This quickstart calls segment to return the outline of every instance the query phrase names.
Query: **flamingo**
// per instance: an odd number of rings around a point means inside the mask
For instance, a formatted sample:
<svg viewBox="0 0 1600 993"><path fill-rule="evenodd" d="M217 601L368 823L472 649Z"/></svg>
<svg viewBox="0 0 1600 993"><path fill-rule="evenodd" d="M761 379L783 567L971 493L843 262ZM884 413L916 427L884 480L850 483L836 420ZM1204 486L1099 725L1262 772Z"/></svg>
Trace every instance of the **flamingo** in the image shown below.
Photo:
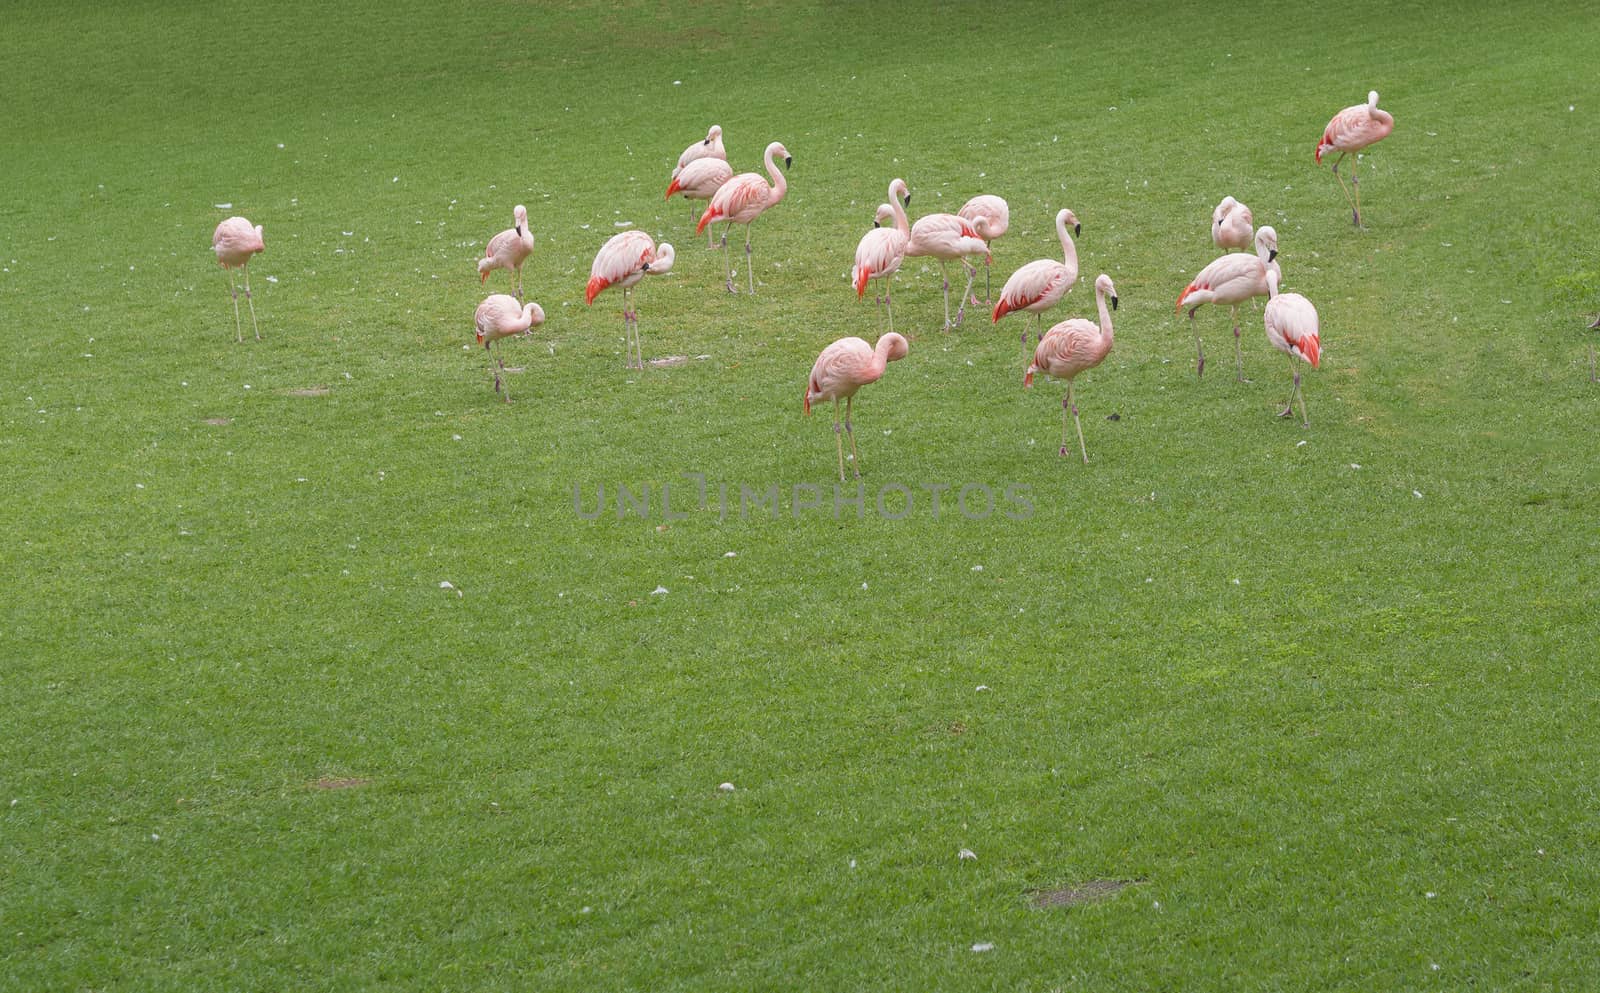
<svg viewBox="0 0 1600 993"><path fill-rule="evenodd" d="M541 306L531 301L524 305L514 297L506 294L492 294L484 299L476 309L474 319L477 342L493 357L490 367L496 392L502 392L500 372L506 368L496 348L491 352L490 344L502 338L524 333L545 322L545 314ZM508 382L502 393L505 402L510 403Z"/></svg>
<svg viewBox="0 0 1600 993"><path fill-rule="evenodd" d="M727 158L722 139L722 128L718 125L711 125L705 138L689 145L680 156L670 178L676 180L690 163L705 159L719 160L725 162ZM707 197L685 199L709 199Z"/></svg>
<svg viewBox="0 0 1600 993"><path fill-rule="evenodd" d="M1277 262L1277 236L1274 228L1264 225L1255 234L1256 255L1240 252L1225 254L1206 266L1183 291L1177 301L1177 310L1181 312L1187 303L1192 328L1195 309L1206 303L1231 305L1236 350L1237 378L1243 381L1237 312L1239 304L1253 297L1267 295L1266 273L1270 271L1280 271ZM1203 376L1204 354L1198 330L1195 330L1198 353L1197 376Z"/></svg>
<svg viewBox="0 0 1600 993"><path fill-rule="evenodd" d="M788 190L784 174L774 165L774 156L781 155L786 169L792 166L792 157L781 142L774 141L765 148L764 161L766 170L773 180L771 185L758 173L744 173L733 176L717 190L699 221L695 234L700 233L707 225L720 221L726 222L722 239L726 263L727 230L734 222L746 226L746 242L745 251L750 294L754 294L753 273L751 263L750 225L766 210L780 202ZM737 293L733 281L734 271L728 264L727 291Z"/></svg>
<svg viewBox="0 0 1600 993"><path fill-rule="evenodd" d="M1293 389L1284 409L1279 413L1279 417L1291 417L1294 398L1299 397L1303 427L1309 427L1301 385L1301 374L1296 360L1305 360L1314 368L1319 366L1320 345L1318 313L1307 297L1292 292L1282 293L1278 292L1279 272L1269 270L1267 277L1269 299L1264 311L1265 330L1271 344L1288 355L1293 375Z"/></svg>
<svg viewBox="0 0 1600 993"><path fill-rule="evenodd" d="M876 227L862 238L856 250L852 281L860 300L870 279L878 279L884 283L883 300L888 311L889 328L892 332L892 303L890 297L893 276L903 262L910 237L910 227L902 204L909 204L910 195L904 180L896 177L889 185L889 202L878 207L878 222L885 220L883 212L888 211L894 222L894 227Z"/></svg>
<svg viewBox="0 0 1600 993"><path fill-rule="evenodd" d="M1315 158L1319 166L1325 153L1336 150L1341 154L1333 164L1332 170L1352 207L1354 224L1360 228L1358 167L1361 150L1388 136L1393 131L1394 120L1392 115L1377 108L1378 94L1375 90L1369 92L1366 103L1348 107L1338 113L1330 120L1316 149ZM1351 152L1358 153L1351 170L1354 199L1338 173L1338 166Z"/></svg>
<svg viewBox="0 0 1600 993"><path fill-rule="evenodd" d="M1070 408L1077 430L1084 464L1089 462L1073 391L1073 380L1079 372L1098 366L1112 349L1114 341L1113 328L1106 301L1109 295L1112 310L1116 309L1118 301L1114 285L1109 275L1101 273L1095 281L1099 326L1080 318L1069 319L1054 326L1047 332L1036 348L1033 362L1025 372L1024 387L1031 387L1034 373L1041 370L1051 377L1066 380L1068 384L1067 396L1063 399L1063 420L1060 456L1068 456L1066 422L1066 411Z"/></svg>
<svg viewBox="0 0 1600 993"><path fill-rule="evenodd" d="M666 242L657 246L647 233L634 228L613 236L599 249L591 268L591 275L586 286L586 304L591 305L597 295L612 285L620 285L624 295L623 315L625 323L625 336L631 331L627 368L645 368L637 325L637 313L630 308L631 289L646 275L660 275L670 272L675 258L674 248ZM634 362L635 352L638 358L637 367Z"/></svg>
<svg viewBox="0 0 1600 993"><path fill-rule="evenodd" d="M226 219L218 224L213 234L213 248L220 265L228 272L235 313L237 340L242 343L242 327L237 306L238 292L232 270L237 267L244 270L244 291L251 314L256 339L260 340L259 328L254 311L248 273L248 262L253 254L264 250L263 229L260 225L252 226L246 218L235 216Z"/></svg>
<svg viewBox="0 0 1600 993"><path fill-rule="evenodd" d="M676 172L666 192L666 199L670 199L675 193L682 193L686 201L710 200L719 188L733 176L732 168L724 159L705 157L694 160ZM708 248L715 248L712 234L708 231Z"/></svg>
<svg viewBox="0 0 1600 993"><path fill-rule="evenodd" d="M1009 206L1003 198L993 195L979 195L971 199L959 209L958 215L971 221L990 251L985 263L985 303L992 303L989 278L990 262L992 255L992 241L1004 235L1009 229ZM975 296L971 302L978 304Z"/></svg>
<svg viewBox="0 0 1600 993"><path fill-rule="evenodd" d="M841 397L847 402L843 430L850 435L852 451L851 459L856 478L860 478L859 459L854 440L851 413L854 395L861 387L878 381L884 373L888 362L904 358L908 353L907 339L892 331L880 336L875 347L858 337L845 337L831 343L819 355L811 371L803 403L804 413L809 416L813 401L832 400L834 405L834 429L838 453L840 480L845 481L838 405Z"/></svg>
<svg viewBox="0 0 1600 993"><path fill-rule="evenodd" d="M939 259L942 271L945 312L944 329L948 331L952 326L959 326L963 319L967 295L970 291L976 270L966 261L966 256L982 254L988 259L988 247L971 221L956 214L936 213L919 218L911 227L905 257L930 257ZM948 307L949 287L947 263L958 259L967 273L967 284L961 295L955 325L951 323Z"/></svg>
<svg viewBox="0 0 1600 993"><path fill-rule="evenodd" d="M1213 240L1218 248L1248 250L1253 242L1253 216L1249 208L1231 196L1226 196L1214 210L1211 231Z"/></svg>
<svg viewBox="0 0 1600 993"><path fill-rule="evenodd" d="M481 284L485 282L490 272L496 269L505 269L514 273L514 291L517 298L522 300L521 268L534 249L534 238L528 225L526 206L518 205L514 208L514 226L493 236L487 244L484 258L477 263Z"/></svg>
<svg viewBox="0 0 1600 993"><path fill-rule="evenodd" d="M1008 278L993 311L991 323L996 323L1007 314L1016 311L1027 311L1036 315L1035 331L1037 335L1043 312L1055 306L1075 284L1079 270L1077 254L1072 235L1081 234L1081 226L1072 210L1064 208L1057 212L1055 222L1064 257L1063 261L1040 259L1025 264ZM1020 336L1026 346L1028 335L1025 329ZM1072 233L1067 232L1070 224Z"/></svg>

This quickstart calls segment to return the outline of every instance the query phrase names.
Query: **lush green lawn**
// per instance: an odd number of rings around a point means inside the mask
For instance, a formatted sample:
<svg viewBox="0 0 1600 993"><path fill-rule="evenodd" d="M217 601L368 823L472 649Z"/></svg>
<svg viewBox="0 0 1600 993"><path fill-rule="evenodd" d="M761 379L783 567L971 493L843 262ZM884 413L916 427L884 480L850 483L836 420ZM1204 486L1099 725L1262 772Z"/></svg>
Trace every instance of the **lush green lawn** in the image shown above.
<svg viewBox="0 0 1600 993"><path fill-rule="evenodd" d="M1600 985L1596 445L1582 310L1600 308L1595 173L1600 25L1585 3L1421 7L1232 5L1223 30L1209 6L904 5L420 5L10 5L0 39L7 121L0 139L0 455L9 485L0 510L0 989L857 990L1584 990ZM1023 261L1055 254L1054 211L1078 213L1083 279L1055 317L1092 314L1092 277L1110 272L1120 293L1116 351L1078 386L1092 464L1058 457L1061 385L1022 390L1021 317L941 333L937 269L910 262L896 283L896 318L912 349L857 405L868 513L834 512L831 412L800 416L805 374L824 343L878 328L845 283L854 247L893 176L909 181L914 217L990 191L1010 200L1013 231L995 246L995 287ZM1276 419L1289 371L1245 308L1247 384L1233 382L1225 312L1199 312L1210 360L1202 382L1173 300L1210 258L1209 210L1231 192L1278 229L1286 283L1320 308L1324 364L1306 379L1311 428ZM729 296L681 201L661 201L676 154L715 121L741 171L774 139L794 153L790 197L754 226L758 296ZM476 257L520 201L539 241L524 281L550 317L532 340L506 342L515 404L498 403L471 335ZM619 297L581 303L590 259L621 221L676 243L677 268L637 292L646 356L686 355L685 366L625 372ZM1399 123L1363 162L1364 233L1311 153L1326 119L1372 87ZM266 226L252 278L265 341L238 345L210 230L234 212ZM1037 910L1036 893L1102 880L1135 882L1096 903ZM717 489L780 489L776 514L718 514ZM951 511L962 486L992 488L1000 506L984 521ZM879 518L872 501L890 483L914 493L904 520ZM651 490L650 515L615 513L617 486ZM693 491L703 473L712 507L667 521ZM800 484L820 486L822 509L794 509Z"/></svg>

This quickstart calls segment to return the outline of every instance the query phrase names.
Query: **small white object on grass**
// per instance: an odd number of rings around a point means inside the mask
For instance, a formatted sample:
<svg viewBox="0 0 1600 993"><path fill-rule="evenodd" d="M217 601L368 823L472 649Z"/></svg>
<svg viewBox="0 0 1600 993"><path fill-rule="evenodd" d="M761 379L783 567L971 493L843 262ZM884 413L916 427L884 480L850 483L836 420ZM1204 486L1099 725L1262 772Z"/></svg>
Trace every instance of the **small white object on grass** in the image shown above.
<svg viewBox="0 0 1600 993"><path fill-rule="evenodd" d="M980 572L984 571L984 567L981 565L976 565L971 568L971 572Z"/></svg>
<svg viewBox="0 0 1600 993"><path fill-rule="evenodd" d="M990 687L985 684L980 684L975 688L975 692L982 692L989 691Z"/></svg>
<svg viewBox="0 0 1600 993"><path fill-rule="evenodd" d="M982 953L994 950L995 946L993 942L979 942L971 945L971 951L975 953Z"/></svg>
<svg viewBox="0 0 1600 993"><path fill-rule="evenodd" d="M651 595L663 595L669 593L669 590L663 586L659 586L652 591Z"/></svg>
<svg viewBox="0 0 1600 993"><path fill-rule="evenodd" d="M725 792L732 792L736 790L736 788L734 784L730 782L724 782L719 785L718 790Z"/></svg>
<svg viewBox="0 0 1600 993"><path fill-rule="evenodd" d="M977 860L977 854L971 850L964 847L958 851L958 860Z"/></svg>
<svg viewBox="0 0 1600 993"><path fill-rule="evenodd" d="M733 558L737 556L737 553L733 551L729 551L724 554L724 558Z"/></svg>
<svg viewBox="0 0 1600 993"><path fill-rule="evenodd" d="M1424 496L1420 491L1414 489L1413 492L1414 497L1420 499Z"/></svg>

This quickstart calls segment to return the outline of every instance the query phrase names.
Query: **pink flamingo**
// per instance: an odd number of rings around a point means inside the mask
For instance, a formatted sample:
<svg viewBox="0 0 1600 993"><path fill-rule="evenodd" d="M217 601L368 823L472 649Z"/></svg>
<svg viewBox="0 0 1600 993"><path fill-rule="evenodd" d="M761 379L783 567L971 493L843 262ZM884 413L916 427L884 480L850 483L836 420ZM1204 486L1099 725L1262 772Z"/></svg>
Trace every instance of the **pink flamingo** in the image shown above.
<svg viewBox="0 0 1600 993"><path fill-rule="evenodd" d="M694 160L676 172L666 192L666 200L676 193L682 193L686 201L709 200L733 175L732 168L724 159L707 157ZM712 233L708 231L708 248L715 248Z"/></svg>
<svg viewBox="0 0 1600 993"><path fill-rule="evenodd" d="M1265 296L1268 292L1266 278L1268 271L1278 271L1276 231L1271 226L1263 226L1255 234L1256 255L1239 252L1225 254L1206 266L1181 293L1176 306L1178 311L1189 305L1189 317L1192 329L1195 310L1207 303L1231 305L1236 350L1237 378L1243 380L1237 313L1239 304L1256 296ZM1195 329L1198 356L1196 376L1202 376L1205 360L1199 332Z"/></svg>
<svg viewBox="0 0 1600 993"><path fill-rule="evenodd" d="M971 221L956 214L936 213L919 218L911 227L905 257L931 257L939 260L943 277L945 316L944 331L960 325L964 317L964 309L975 275L975 269L966 260L967 256L982 254L988 259L988 247ZM955 325L951 322L948 307L949 287L947 263L957 259L967 272L967 284L961 295Z"/></svg>
<svg viewBox="0 0 1600 993"><path fill-rule="evenodd" d="M1309 300L1298 293L1282 293L1278 291L1279 275L1275 270L1267 273L1269 299L1264 311L1264 320L1267 337L1273 346L1288 355L1293 375L1293 390L1285 408L1279 413L1280 417L1291 417L1294 398L1299 397L1303 427L1309 427L1301 385L1301 376L1296 360L1304 360L1316 369L1319 365L1320 345L1318 313Z"/></svg>
<svg viewBox="0 0 1600 993"><path fill-rule="evenodd" d="M1069 319L1054 326L1047 332L1036 348L1033 362L1025 372L1024 387L1031 387L1034 373L1041 370L1051 377L1066 380L1068 384L1067 396L1063 399L1063 424L1059 456L1068 456L1066 412L1070 408L1077 430L1084 464L1089 462L1073 391L1073 379L1082 371L1098 366L1111 351L1114 341L1113 328L1106 301L1109 295L1112 310L1116 309L1118 301L1113 282L1107 274L1100 274L1095 281L1096 298L1100 322L1099 326L1080 318Z"/></svg>
<svg viewBox="0 0 1600 993"><path fill-rule="evenodd" d="M514 273L514 292L519 301L523 295L521 276L522 265L534 250L534 238L528 225L526 206L518 205L514 209L514 227L497 233L487 244L485 255L477 264L481 284L486 281L489 273L496 269L504 269Z"/></svg>
<svg viewBox="0 0 1600 993"><path fill-rule="evenodd" d="M1226 196L1214 210L1211 231L1213 240L1218 248L1248 250L1253 243L1253 216L1249 208L1231 196Z"/></svg>
<svg viewBox="0 0 1600 993"><path fill-rule="evenodd" d="M722 128L718 125L711 125L705 138L689 145L680 156L671 176L674 180L678 179L684 169L693 162L708 159L726 162L727 157L722 140ZM689 198L685 199L708 199L708 197L700 198ZM691 222L695 214L691 213Z"/></svg>
<svg viewBox="0 0 1600 993"><path fill-rule="evenodd" d="M993 303L990 291L990 273L992 254L992 242L1007 233L1009 226L1009 206L1003 198L995 195L980 195L972 198L960 208L957 215L970 220L989 250L985 262L985 303ZM971 301L975 305L980 302L974 296Z"/></svg>
<svg viewBox="0 0 1600 993"><path fill-rule="evenodd" d="M1037 335L1043 312L1055 306L1075 284L1079 270L1077 254L1072 235L1081 234L1081 226L1072 210L1063 208L1057 214L1055 222L1064 257L1062 261L1039 259L1025 264L1008 278L992 313L992 323L996 323L1007 314L1016 311L1035 313ZM1028 335L1025 329L1020 336L1026 346ZM1073 234L1067 232L1070 224Z"/></svg>
<svg viewBox="0 0 1600 993"><path fill-rule="evenodd" d="M1341 154L1333 164L1332 170L1352 207L1354 224L1360 227L1358 169L1361 150L1388 136L1393 131L1394 121L1392 115L1377 108L1378 94L1375 90L1369 92L1366 103L1351 106L1339 112L1330 120L1316 149L1315 158L1319 166L1325 153L1336 150ZM1338 173L1338 166L1347 154L1358 153L1352 168L1353 201L1351 193Z"/></svg>
<svg viewBox="0 0 1600 993"><path fill-rule="evenodd" d="M636 229L622 232L609 239L599 250L591 267L591 275L586 286L586 304L591 305L596 296L610 286L620 285L624 295L623 314L625 325L625 336L631 333L627 368L645 368L637 324L637 313L631 309L631 289L647 275L660 275L670 272L675 258L673 247L666 242L657 246L647 233ZM637 366L633 360L637 353Z"/></svg>
<svg viewBox="0 0 1600 993"><path fill-rule="evenodd" d="M889 203L880 205L874 229L864 235L856 250L852 281L860 300L870 279L879 279L884 285L883 302L888 310L889 330L893 331L891 293L893 273L897 272L903 262L910 236L909 223L902 204L909 202L910 194L903 179L895 178L889 185ZM894 227L880 227L886 211L893 220Z"/></svg>
<svg viewBox="0 0 1600 993"><path fill-rule="evenodd" d="M787 184L784 174L774 165L774 157L781 155L786 169L792 167L792 157L781 142L774 141L767 146L764 155L765 169L773 179L771 187L759 173L744 173L733 176L717 190L699 221L696 232L700 233L707 225L722 221L726 222L722 239L726 264L727 256L727 230L733 223L746 226L746 242L745 251L750 294L754 295L750 225L766 210L780 202L786 194ZM733 281L734 271L728 263L727 291L737 293Z"/></svg>
<svg viewBox="0 0 1600 993"><path fill-rule="evenodd" d="M853 396L861 387L878 381L884 373L887 363L905 357L908 353L908 343L904 337L894 332L888 332L879 338L875 347L858 337L847 337L834 341L820 353L811 371L803 403L804 413L809 416L813 401L832 400L834 405L834 429L838 452L840 481L844 480L844 462L838 404L841 397L847 401L843 430L851 436L852 466L856 477L860 478L859 463L851 419Z"/></svg>
<svg viewBox="0 0 1600 993"><path fill-rule="evenodd" d="M544 322L545 314L539 304L531 301L523 305L515 297L504 294L492 294L484 299L476 309L474 319L477 341L491 356L490 370L494 378L494 390L502 393L502 383L500 372L505 366L497 348L491 351L490 344L502 338L525 333ZM508 382L503 391L504 401L510 402Z"/></svg>
<svg viewBox="0 0 1600 993"><path fill-rule="evenodd" d="M232 270L237 267L244 270L244 291L251 314L256 339L260 340L259 328L254 311L248 273L248 262L253 254L264 251L263 229L260 225L252 226L246 218L235 216L226 219L218 224L213 234L213 248L220 265L228 272L235 313L237 341L242 342L242 327L237 305L238 293Z"/></svg>

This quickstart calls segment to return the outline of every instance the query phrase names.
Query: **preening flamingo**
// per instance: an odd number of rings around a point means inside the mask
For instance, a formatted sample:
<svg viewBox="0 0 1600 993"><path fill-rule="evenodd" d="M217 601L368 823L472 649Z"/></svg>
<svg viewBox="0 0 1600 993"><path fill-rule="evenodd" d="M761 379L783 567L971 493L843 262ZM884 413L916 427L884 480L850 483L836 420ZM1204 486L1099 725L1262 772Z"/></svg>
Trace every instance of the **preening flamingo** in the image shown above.
<svg viewBox="0 0 1600 993"><path fill-rule="evenodd" d="M733 175L732 168L724 159L706 157L697 159L676 172L666 192L666 198L670 199L675 193L682 193L686 201L709 200ZM715 248L712 233L708 231L708 248Z"/></svg>
<svg viewBox="0 0 1600 993"><path fill-rule="evenodd" d="M710 159L726 162L727 157L722 140L722 128L718 125L711 125L704 140L695 142L685 148L672 172L672 179L677 180L684 169L694 162ZM695 219L695 214L691 205L691 222ZM706 197L685 199L709 199Z"/></svg>
<svg viewBox="0 0 1600 993"><path fill-rule="evenodd" d="M1274 228L1264 225L1255 234L1255 255L1240 252L1225 254L1206 266L1181 293L1176 306L1180 313L1187 304L1192 329L1195 310L1207 303L1231 305L1236 350L1237 378L1242 381L1242 355L1239 342L1240 331L1237 318L1238 304L1257 296L1264 296L1268 293L1266 275L1268 271L1280 271L1277 262L1277 236ZM1205 360L1199 332L1196 327L1197 358L1197 376L1202 376Z"/></svg>
<svg viewBox="0 0 1600 993"><path fill-rule="evenodd" d="M851 436L852 466L856 477L860 478L859 459L853 435L851 412L854 394L863 386L878 381L884 373L887 363L905 357L908 353L908 343L904 337L894 332L888 332L879 338L875 347L858 337L846 337L831 343L820 353L811 371L803 403L804 413L809 416L813 401L832 400L834 405L834 429L838 454L840 481L844 480L844 462L838 404L841 398L847 402L843 430Z"/></svg>
<svg viewBox="0 0 1600 993"><path fill-rule="evenodd" d="M1031 387L1034 372L1041 371L1054 378L1067 380L1068 386L1067 396L1063 400L1062 438L1058 454L1064 457L1068 454L1066 422L1066 411L1070 409L1080 441L1080 450L1085 464L1089 462L1073 391L1073 380L1078 373L1099 365L1113 347L1113 328L1106 301L1109 296L1112 310L1116 309L1118 301L1114 285L1108 274L1100 274L1095 281L1099 326L1080 318L1069 319L1054 326L1045 334L1035 350L1033 362L1025 372L1024 387Z"/></svg>
<svg viewBox="0 0 1600 993"><path fill-rule="evenodd" d="M541 306L534 302L520 303L515 297L504 294L492 294L484 299L476 309L474 319L477 341L491 357L490 370L494 378L494 390L502 393L502 382L500 373L505 367L497 347L491 351L490 345L502 338L524 333L544 322L545 314ZM505 401L510 402L508 382L502 394Z"/></svg>
<svg viewBox="0 0 1600 993"><path fill-rule="evenodd" d="M1294 398L1299 397L1303 427L1309 427L1301 385L1301 376L1297 360L1304 360L1314 368L1319 366L1320 345L1318 313L1308 299L1297 293L1282 293L1278 291L1279 275L1275 270L1267 273L1269 299L1264 311L1265 330L1271 344L1288 355L1293 375L1293 389L1284 409L1279 413L1280 417L1291 417Z"/></svg>
<svg viewBox="0 0 1600 993"><path fill-rule="evenodd" d="M975 275L975 269L965 260L969 256L981 254L988 258L988 249L972 222L956 214L936 213L919 218L911 227L905 253L906 257L931 257L939 260L943 277L945 316L944 330L959 326L964 317L964 309ZM955 325L951 322L948 307L949 287L947 263L958 259L967 273L967 284L961 295Z"/></svg>
<svg viewBox="0 0 1600 993"><path fill-rule="evenodd" d="M220 265L228 272L235 313L237 341L242 342L242 327L237 305L238 293L232 271L235 267L244 269L244 291L252 318L256 339L260 340L259 328L254 311L248 273L248 263L253 254L264 251L263 229L260 225L252 226L246 218L235 216L220 222L214 231L213 248Z"/></svg>
<svg viewBox="0 0 1600 993"><path fill-rule="evenodd" d="M883 211L889 211L894 223L892 227L876 227L863 236L856 250L852 281L860 300L869 281L878 278L884 286L883 301L888 311L889 329L893 331L891 294L893 274L902 266L910 236L909 223L903 207L911 197L903 179L896 178L889 185L889 202L878 207L878 221L883 222Z"/></svg>
<svg viewBox="0 0 1600 993"><path fill-rule="evenodd" d="M980 195L972 198L958 211L958 215L971 221L989 250L985 262L985 303L992 303L989 273L992 257L992 241L1002 237L1009 229L1009 206L1003 198L995 195ZM971 302L978 303L975 296Z"/></svg>
<svg viewBox="0 0 1600 993"><path fill-rule="evenodd" d="M775 166L773 157L781 155L786 169L792 166L792 157L781 142L774 141L767 146L764 155L764 165L772 180L771 186L759 173L744 173L733 176L717 190L695 229L698 235L707 225L721 221L730 226L738 222L746 227L746 244L745 248L749 293L754 294L753 272L751 265L750 225L766 210L780 202L787 192L786 177ZM737 293L733 281L734 271L729 264L726 288L731 293ZM722 241L726 262L727 230L725 226Z"/></svg>
<svg viewBox="0 0 1600 993"><path fill-rule="evenodd" d="M1392 115L1377 108L1378 94L1375 90L1369 92L1366 103L1348 107L1338 113L1330 120L1316 149L1315 158L1319 166L1324 154L1330 151L1340 151L1339 157L1333 164L1333 172L1352 207L1354 225L1360 226L1358 169L1361 150L1388 136L1393 131L1394 121ZM1352 182L1354 198L1338 173L1338 167L1346 155L1352 153L1358 153L1352 168Z"/></svg>
<svg viewBox="0 0 1600 993"><path fill-rule="evenodd" d="M496 269L506 269L514 274L514 292L518 300L522 299L521 269L527 258L533 253L534 239L528 224L526 207L518 204L514 209L514 226L498 233L488 242L484 258L477 263L481 283L485 282L490 272Z"/></svg>
<svg viewBox="0 0 1600 993"><path fill-rule="evenodd" d="M1249 250L1253 241L1253 216L1249 208L1231 196L1226 196L1214 210L1211 231L1213 240L1218 248Z"/></svg>
<svg viewBox="0 0 1600 993"><path fill-rule="evenodd" d="M623 292L623 313L628 349L628 368L645 368L637 324L637 313L631 309L631 289L646 275L663 275L671 270L675 257L674 248L666 242L657 246L647 233L635 229L622 232L609 239L599 250L591 267L591 275L586 287L585 302L591 305L596 296L610 286L619 285Z"/></svg>
<svg viewBox="0 0 1600 993"><path fill-rule="evenodd" d="M1027 311L1036 316L1035 330L1037 335L1043 312L1055 306L1075 284L1079 270L1076 248L1072 236L1081 233L1081 226L1072 210L1063 208L1056 215L1055 223L1063 254L1063 261L1040 259L1025 264L1008 278L992 313L992 324L1013 311ZM1025 329L1020 336L1026 346L1028 335Z"/></svg>

